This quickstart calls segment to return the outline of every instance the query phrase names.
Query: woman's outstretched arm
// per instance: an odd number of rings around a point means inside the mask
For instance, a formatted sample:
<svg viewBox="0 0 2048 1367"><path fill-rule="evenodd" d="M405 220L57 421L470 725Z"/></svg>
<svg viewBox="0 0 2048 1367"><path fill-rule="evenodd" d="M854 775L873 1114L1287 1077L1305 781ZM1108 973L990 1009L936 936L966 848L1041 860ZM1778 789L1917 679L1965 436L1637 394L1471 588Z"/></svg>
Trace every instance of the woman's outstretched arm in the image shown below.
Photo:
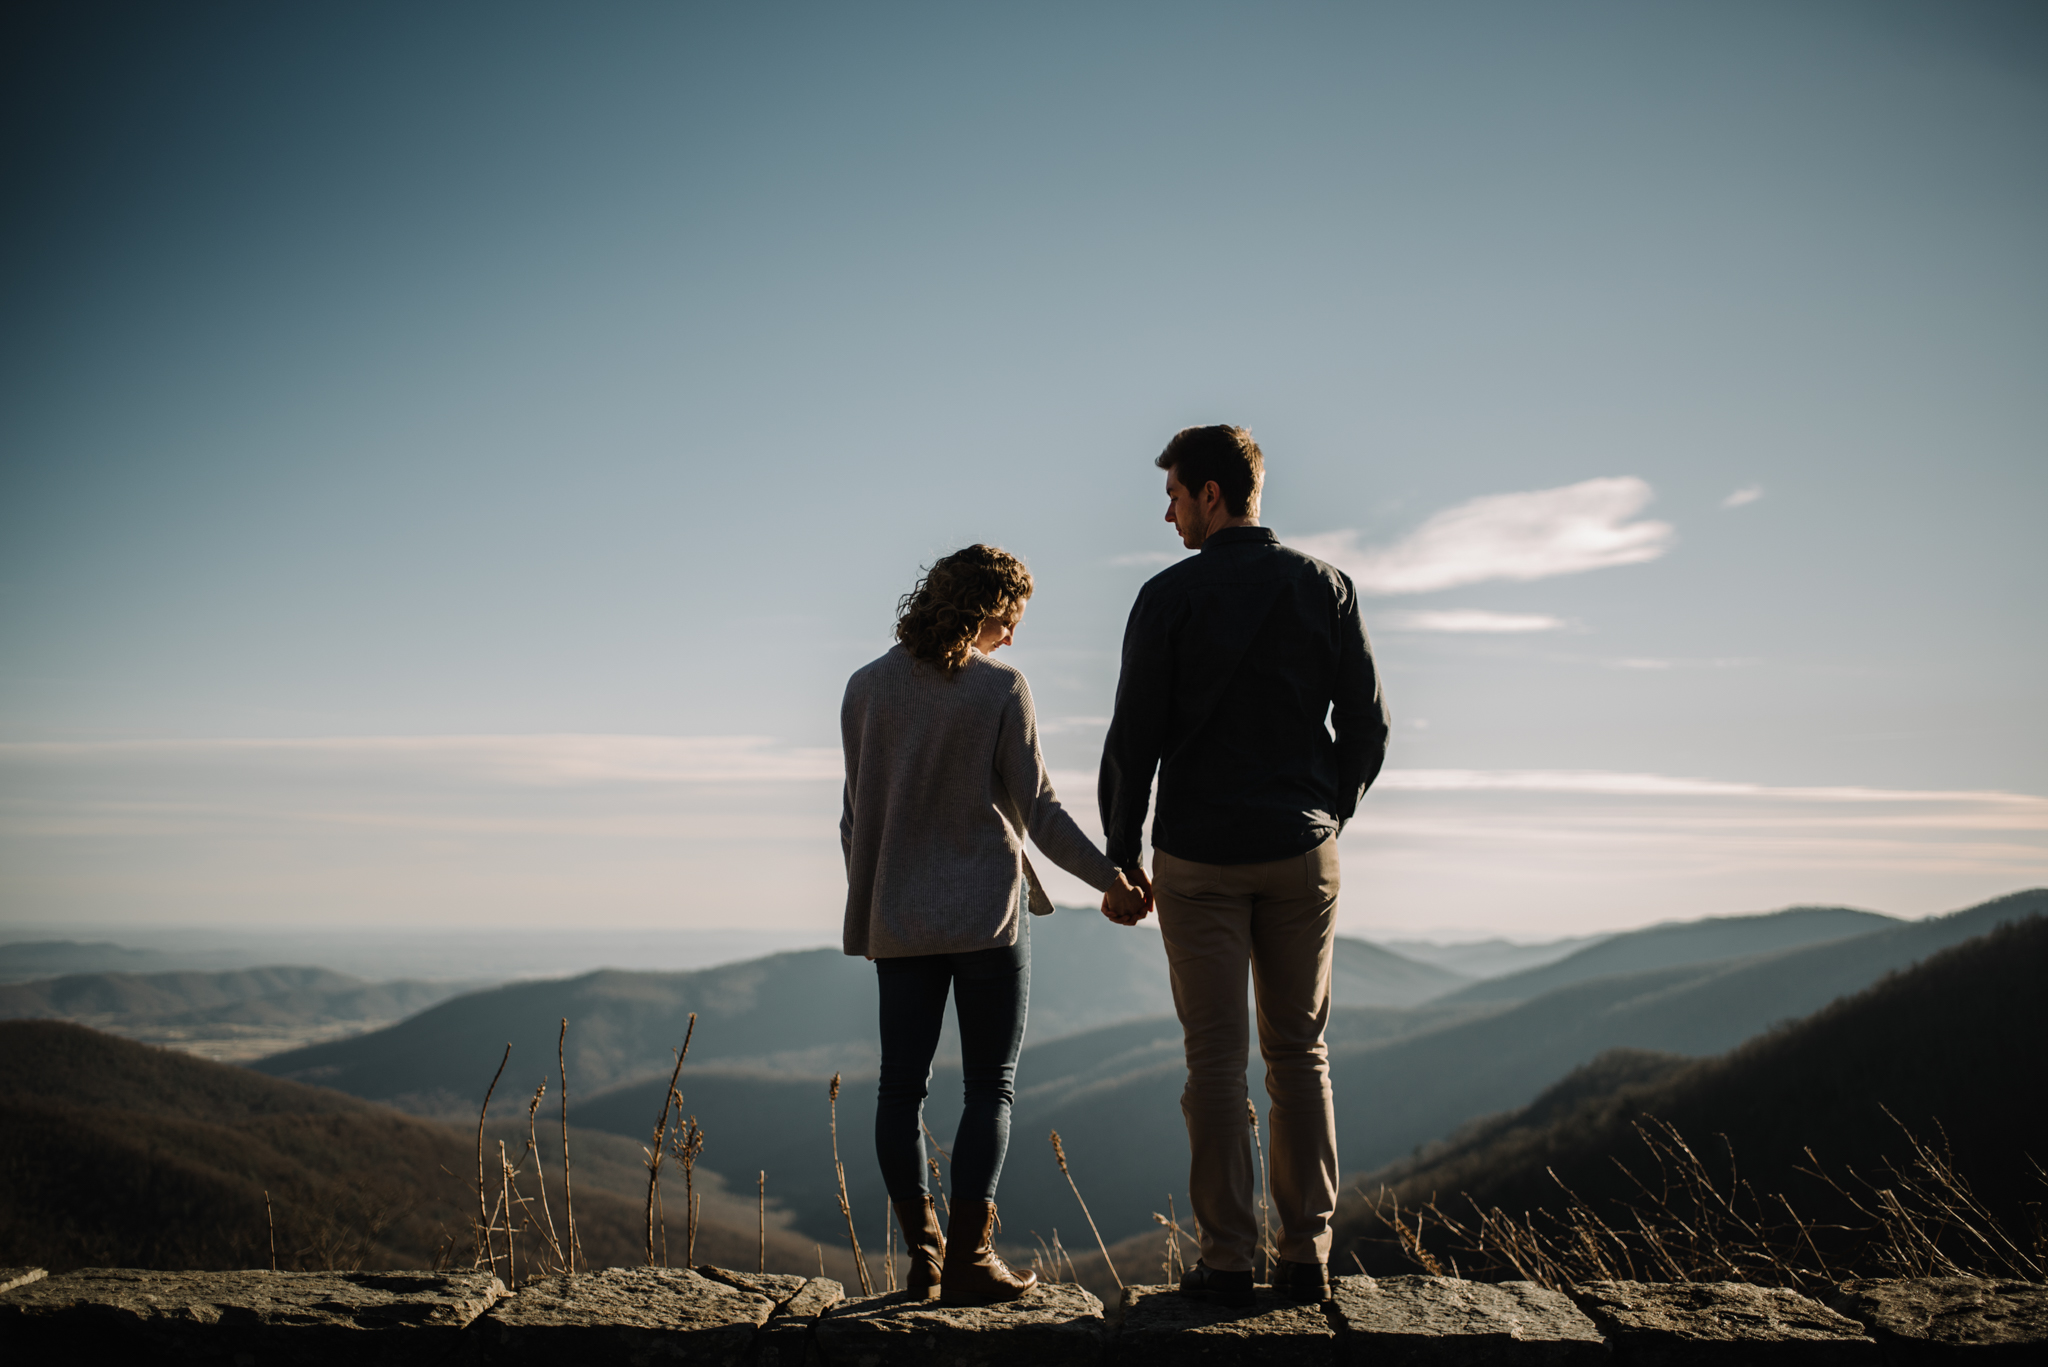
<svg viewBox="0 0 2048 1367"><path fill-rule="evenodd" d="M1028 684L1017 674L997 745L996 769L1018 818L1028 837L1051 861L1100 892L1117 886L1123 881L1117 869L1079 826L1055 795L1039 749L1034 709Z"/></svg>

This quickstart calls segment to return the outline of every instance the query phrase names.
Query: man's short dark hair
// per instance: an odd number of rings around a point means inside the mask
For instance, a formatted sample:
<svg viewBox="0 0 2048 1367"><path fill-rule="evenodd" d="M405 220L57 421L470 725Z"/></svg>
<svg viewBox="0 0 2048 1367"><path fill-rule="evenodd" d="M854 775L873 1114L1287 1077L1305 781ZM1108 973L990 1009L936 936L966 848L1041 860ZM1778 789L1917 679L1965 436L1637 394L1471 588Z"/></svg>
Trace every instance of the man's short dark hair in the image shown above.
<svg viewBox="0 0 2048 1367"><path fill-rule="evenodd" d="M1187 427L1176 433L1154 463L1161 469L1176 473L1182 486L1197 493L1210 482L1216 482L1231 516L1257 516L1263 477L1263 455L1248 429L1227 425Z"/></svg>

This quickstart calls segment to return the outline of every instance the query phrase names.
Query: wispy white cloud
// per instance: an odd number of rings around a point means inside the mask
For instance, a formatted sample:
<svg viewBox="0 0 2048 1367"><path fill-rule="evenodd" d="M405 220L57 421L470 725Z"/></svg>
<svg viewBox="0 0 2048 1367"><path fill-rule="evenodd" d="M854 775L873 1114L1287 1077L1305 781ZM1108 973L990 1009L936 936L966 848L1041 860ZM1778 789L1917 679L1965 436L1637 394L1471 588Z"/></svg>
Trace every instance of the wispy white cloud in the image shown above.
<svg viewBox="0 0 2048 1367"><path fill-rule="evenodd" d="M1607 662L1610 667L1642 671L1663 671L1673 668L1673 662L1667 659L1644 657L1625 657L1611 660Z"/></svg>
<svg viewBox="0 0 2048 1367"><path fill-rule="evenodd" d="M1569 624L1563 619L1550 615L1504 613L1474 609L1388 612L1374 617L1372 625L1390 631L1401 632L1513 634L1562 630Z"/></svg>
<svg viewBox="0 0 2048 1367"><path fill-rule="evenodd" d="M1361 548L1357 531L1343 530L1290 539L1290 545L1341 567L1365 594L1386 595L1428 592L1494 580L1527 581L1654 560L1667 552L1675 536L1670 524L1633 518L1653 499L1652 487L1637 477L1596 478L1560 488L1481 497L1433 515L1407 537L1388 548Z"/></svg>
<svg viewBox="0 0 2048 1367"><path fill-rule="evenodd" d="M1720 506L1729 509L1740 507L1758 500L1764 495L1760 485L1750 485L1736 490L1725 497Z"/></svg>

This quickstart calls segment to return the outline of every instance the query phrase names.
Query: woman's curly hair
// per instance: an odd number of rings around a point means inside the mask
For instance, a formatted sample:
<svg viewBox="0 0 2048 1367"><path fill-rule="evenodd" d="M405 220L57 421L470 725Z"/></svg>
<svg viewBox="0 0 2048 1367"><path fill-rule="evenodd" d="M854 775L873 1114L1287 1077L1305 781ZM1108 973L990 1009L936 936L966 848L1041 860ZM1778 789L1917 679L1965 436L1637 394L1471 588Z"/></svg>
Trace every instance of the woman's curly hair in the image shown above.
<svg viewBox="0 0 2048 1367"><path fill-rule="evenodd" d="M998 548L978 543L938 559L910 592L899 599L895 636L917 660L938 666L949 678L967 664L973 643L984 622L993 617L1011 617L1033 593L1033 579L1021 560Z"/></svg>

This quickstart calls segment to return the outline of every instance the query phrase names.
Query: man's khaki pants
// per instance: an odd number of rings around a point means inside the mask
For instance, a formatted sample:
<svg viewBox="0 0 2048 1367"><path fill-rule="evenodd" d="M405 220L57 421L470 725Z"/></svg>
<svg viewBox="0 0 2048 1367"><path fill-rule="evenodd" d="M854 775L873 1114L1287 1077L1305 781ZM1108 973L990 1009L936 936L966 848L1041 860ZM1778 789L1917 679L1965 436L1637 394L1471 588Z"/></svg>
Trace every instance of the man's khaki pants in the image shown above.
<svg viewBox="0 0 2048 1367"><path fill-rule="evenodd" d="M1256 994L1259 1033L1269 1098L1270 1187L1278 1225L1277 1256L1293 1263L1327 1262L1338 1179L1333 1100L1324 1035L1328 1020L1339 870L1335 837L1306 854L1261 864L1211 866L1154 850L1155 895L1177 1009L1183 1028L1188 1076L1181 1103L1192 1147L1189 1189L1204 1264L1220 1272L1252 1269L1258 1240L1255 1163L1248 1114L1247 971Z"/></svg>

